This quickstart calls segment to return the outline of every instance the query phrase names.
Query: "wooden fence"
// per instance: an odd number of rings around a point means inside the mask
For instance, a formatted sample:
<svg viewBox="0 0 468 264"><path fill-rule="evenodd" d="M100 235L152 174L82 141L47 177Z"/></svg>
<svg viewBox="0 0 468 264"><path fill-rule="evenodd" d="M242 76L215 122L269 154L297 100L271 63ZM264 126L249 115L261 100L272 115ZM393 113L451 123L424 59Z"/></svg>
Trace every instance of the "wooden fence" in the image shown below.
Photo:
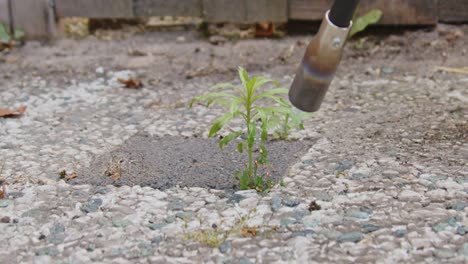
<svg viewBox="0 0 468 264"><path fill-rule="evenodd" d="M290 20L321 20L325 12L331 5L334 0L0 0L0 21L8 22L7 1L13 2L13 15L16 26L24 28L29 38L37 38L46 36L51 34L55 26L54 22L57 18L68 17L111 18L125 18L159 16L185 16L200 17L207 22L286 22ZM362 13L374 8L380 9L384 14L380 23L386 25L434 25L439 22L468 22L468 0L361 0L359 12Z"/></svg>

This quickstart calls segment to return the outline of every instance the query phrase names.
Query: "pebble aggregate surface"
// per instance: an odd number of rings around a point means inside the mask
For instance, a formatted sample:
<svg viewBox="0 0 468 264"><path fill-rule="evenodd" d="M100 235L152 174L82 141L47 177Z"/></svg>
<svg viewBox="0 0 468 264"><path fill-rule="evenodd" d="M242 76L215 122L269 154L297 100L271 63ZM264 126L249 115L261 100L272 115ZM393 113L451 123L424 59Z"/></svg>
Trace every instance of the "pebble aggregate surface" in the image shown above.
<svg viewBox="0 0 468 264"><path fill-rule="evenodd" d="M420 71L402 73L396 64L378 74L373 72L385 59L370 65L371 70L353 69L354 58L346 58L320 111L305 124L305 130L293 133L293 139L313 138L315 142L284 176L284 187L278 185L268 193L188 187L173 187L163 191L145 186L107 186L71 185L57 178L60 171L73 172L90 165L95 156L108 152L139 132L159 136L206 137L210 123L223 112L219 108L186 107L191 98L217 82L235 80L235 67L243 64L256 75L268 72L286 86L291 82L296 64L302 56L303 48L296 48L289 62L267 62L280 50L285 50L306 38L294 37L275 42L268 40L248 40L216 46L188 35L181 44L167 41L184 33L164 33L164 41L152 36L153 42L139 47L152 55L144 57L110 56L119 48L111 47L108 54L100 51L107 49L105 41L87 40L74 42L64 41L51 45L29 44L7 56L16 59L16 66L0 65L5 71L0 89L0 106L16 107L28 105L26 113L19 118L0 119L0 164L5 163L1 176L6 177L8 196L0 201L0 263L333 263L465 263L468 259L468 107L468 79ZM146 85L141 91L122 88L117 78L140 77ZM214 73L188 79L183 74L190 65L199 69L213 69ZM61 53L82 46L68 55L32 63L41 54ZM82 70L86 75L73 77L61 71L61 67ZM72 61L80 56L102 58L79 65ZM179 57L193 56L197 63ZM147 37L141 36L134 41L144 42ZM17 74L21 69L28 74Z"/></svg>

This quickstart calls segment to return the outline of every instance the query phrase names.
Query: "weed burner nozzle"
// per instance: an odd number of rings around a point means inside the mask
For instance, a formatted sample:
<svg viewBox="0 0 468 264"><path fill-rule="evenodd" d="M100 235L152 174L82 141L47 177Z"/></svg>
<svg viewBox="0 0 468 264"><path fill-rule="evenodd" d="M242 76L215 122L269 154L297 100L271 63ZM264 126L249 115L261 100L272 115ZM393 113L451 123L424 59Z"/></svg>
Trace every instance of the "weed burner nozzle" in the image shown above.
<svg viewBox="0 0 468 264"><path fill-rule="evenodd" d="M333 78L342 56L342 51L352 24L351 22L348 27L338 27L329 18L330 11L328 11L325 16L320 27L319 31L316 36L312 39L307 48L304 56L298 69L294 80L289 91L289 99L294 106L303 111L310 112L314 112L319 109L330 84Z"/></svg>

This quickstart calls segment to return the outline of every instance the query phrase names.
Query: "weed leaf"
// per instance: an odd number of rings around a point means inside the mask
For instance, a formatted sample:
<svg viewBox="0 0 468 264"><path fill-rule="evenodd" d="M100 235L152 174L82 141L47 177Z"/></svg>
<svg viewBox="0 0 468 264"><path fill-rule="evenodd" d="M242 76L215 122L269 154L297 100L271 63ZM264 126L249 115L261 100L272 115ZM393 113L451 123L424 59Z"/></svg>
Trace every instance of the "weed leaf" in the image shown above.
<svg viewBox="0 0 468 264"><path fill-rule="evenodd" d="M239 67L238 73L239 71L239 76L243 85L243 86L247 88L248 87L249 79L248 73L246 71L243 67Z"/></svg>
<svg viewBox="0 0 468 264"><path fill-rule="evenodd" d="M254 123L250 123L249 125L248 134L248 146L250 150L253 146L255 142L256 131L256 127Z"/></svg>
<svg viewBox="0 0 468 264"><path fill-rule="evenodd" d="M243 148L244 142L240 142L239 144L238 142L237 149L239 153L243 153Z"/></svg>
<svg viewBox="0 0 468 264"><path fill-rule="evenodd" d="M230 113L226 113L221 117L217 119L211 128L209 133L209 137L211 137L213 136L226 125L229 121L233 119L233 115Z"/></svg>
<svg viewBox="0 0 468 264"><path fill-rule="evenodd" d="M382 15L382 11L381 11L377 9L373 9L364 15L356 19L353 23L353 25L350 31L348 39L349 38L350 38L356 34L366 29L369 25L377 23L380 19Z"/></svg>
<svg viewBox="0 0 468 264"><path fill-rule="evenodd" d="M219 146L221 149L230 142L238 137L244 133L240 132L231 132L231 133L221 139L219 143Z"/></svg>
<svg viewBox="0 0 468 264"><path fill-rule="evenodd" d="M241 190L245 190L249 188L250 182L250 178L248 170L246 170L239 174L240 178L239 177L240 188Z"/></svg>

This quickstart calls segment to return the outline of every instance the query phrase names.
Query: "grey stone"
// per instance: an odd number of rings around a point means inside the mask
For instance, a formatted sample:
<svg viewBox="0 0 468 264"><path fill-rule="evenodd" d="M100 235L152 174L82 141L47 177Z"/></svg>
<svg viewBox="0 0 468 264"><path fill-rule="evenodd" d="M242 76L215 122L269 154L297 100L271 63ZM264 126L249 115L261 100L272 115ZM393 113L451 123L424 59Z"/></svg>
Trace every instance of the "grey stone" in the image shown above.
<svg viewBox="0 0 468 264"><path fill-rule="evenodd" d="M467 205L467 203L460 201L456 201L456 202L450 204L445 208L449 209L452 209L457 211L461 211L464 210L464 209Z"/></svg>
<svg viewBox="0 0 468 264"><path fill-rule="evenodd" d="M1 199L0 202L0 208L4 208L9 206L13 204L13 201L11 200L5 199Z"/></svg>
<svg viewBox="0 0 468 264"><path fill-rule="evenodd" d="M35 253L37 256L46 255L54 257L59 255L59 253L58 249L54 246L50 247L47 247L38 249Z"/></svg>
<svg viewBox="0 0 468 264"><path fill-rule="evenodd" d="M436 225L433 227L432 228L434 232L440 232L446 229L449 225L447 222L444 222L440 223Z"/></svg>
<svg viewBox="0 0 468 264"><path fill-rule="evenodd" d="M50 229L50 233L53 234L57 234L64 233L65 231L65 226L63 224L59 223L55 223Z"/></svg>
<svg viewBox="0 0 468 264"><path fill-rule="evenodd" d="M131 224L132 223L128 220L119 218L113 218L112 220L112 224L114 227L123 228L124 228Z"/></svg>
<svg viewBox="0 0 468 264"><path fill-rule="evenodd" d="M227 253L231 250L232 246L232 245L231 241L224 241L219 247L220 252L223 253Z"/></svg>
<svg viewBox="0 0 468 264"><path fill-rule="evenodd" d="M359 232L348 232L350 233L345 233L339 236L338 236L337 240L340 242L352 242L356 243L362 240L364 236L363 233Z"/></svg>
<svg viewBox="0 0 468 264"><path fill-rule="evenodd" d="M448 218L446 221L449 225L453 227L457 226L457 223L461 221L462 220L460 216L455 216Z"/></svg>
<svg viewBox="0 0 468 264"><path fill-rule="evenodd" d="M15 191L11 191L13 192L8 192L8 198L14 199L19 198L24 196L24 193L23 192Z"/></svg>
<svg viewBox="0 0 468 264"><path fill-rule="evenodd" d="M51 235L47 237L47 242L51 243L56 245L61 243L65 240L65 236L66 237L64 233L59 233L61 234L51 234Z"/></svg>
<svg viewBox="0 0 468 264"><path fill-rule="evenodd" d="M427 179L430 181L434 183L438 181L445 180L449 177L448 176L440 175L438 176L431 176Z"/></svg>
<svg viewBox="0 0 468 264"><path fill-rule="evenodd" d="M194 214L191 212L177 212L175 215L175 217L183 220L190 220L192 218Z"/></svg>
<svg viewBox="0 0 468 264"><path fill-rule="evenodd" d="M393 234L395 236L400 238L405 236L408 232L408 230L406 229L398 229L394 231Z"/></svg>
<svg viewBox="0 0 468 264"><path fill-rule="evenodd" d="M271 205L272 210L273 212L277 212L282 206L282 200L280 196L275 194L272 198L270 203Z"/></svg>
<svg viewBox="0 0 468 264"><path fill-rule="evenodd" d="M25 212L20 216L23 217L30 217L34 218L39 217L42 213L43 215L43 210L47 210L46 209L38 208L35 208L31 209Z"/></svg>
<svg viewBox="0 0 468 264"><path fill-rule="evenodd" d="M313 196L316 200L325 201L331 201L333 198L333 196L328 193L324 191L314 191L312 194L312 198Z"/></svg>
<svg viewBox="0 0 468 264"><path fill-rule="evenodd" d="M91 199L86 202L80 209L85 213L88 213L95 212L99 209L103 202L102 199L98 198L94 198L96 199Z"/></svg>
<svg viewBox="0 0 468 264"><path fill-rule="evenodd" d="M107 253L106 257L117 257L123 254L124 254L124 249L120 247L115 247L111 248L110 252Z"/></svg>
<svg viewBox="0 0 468 264"><path fill-rule="evenodd" d="M282 199L282 204L288 207L295 207L300 204L300 201L299 200L288 197Z"/></svg>
<svg viewBox="0 0 468 264"><path fill-rule="evenodd" d="M65 233L64 235L65 230L65 226L63 224L59 223L55 223L50 229L50 234L47 238L47 240L49 243L58 244L62 243L65 239Z"/></svg>
<svg viewBox="0 0 468 264"><path fill-rule="evenodd" d="M338 174L348 170L351 169L354 164L354 162L350 161L341 161L343 162L339 162L337 167L335 169L335 174Z"/></svg>
<svg viewBox="0 0 468 264"><path fill-rule="evenodd" d="M353 180L360 180L367 179L369 176L365 174L361 173L353 173L349 178Z"/></svg>
<svg viewBox="0 0 468 264"><path fill-rule="evenodd" d="M460 250L460 253L467 257L468 257L468 242L466 244L465 242L463 246Z"/></svg>
<svg viewBox="0 0 468 264"><path fill-rule="evenodd" d="M138 243L138 247L140 251L140 256L145 257L150 256L154 254L154 250L152 245L148 243L142 242L139 245Z"/></svg>
<svg viewBox="0 0 468 264"><path fill-rule="evenodd" d="M377 225L370 223L366 223L361 226L362 231L364 234L371 233L380 229L381 227Z"/></svg>
<svg viewBox="0 0 468 264"><path fill-rule="evenodd" d="M171 216L167 216L164 220L165 222L169 224L174 222L176 219L177 218L173 215Z"/></svg>
<svg viewBox="0 0 468 264"><path fill-rule="evenodd" d="M466 227L462 225L458 227L456 231L456 233L462 236L465 236L463 235L468 234L468 228L466 228Z"/></svg>
<svg viewBox="0 0 468 264"><path fill-rule="evenodd" d="M149 226L148 227L152 230L159 230L165 226L167 225L164 223L151 223L147 225Z"/></svg>
<svg viewBox="0 0 468 264"><path fill-rule="evenodd" d="M291 235L293 237L301 236L302 237L306 237L314 234L316 233L312 230L308 229L304 230L302 230L293 232Z"/></svg>
<svg viewBox="0 0 468 264"><path fill-rule="evenodd" d="M451 258L455 256L455 252L445 249L436 249L435 252L434 252L437 257L445 259L447 258Z"/></svg>
<svg viewBox="0 0 468 264"><path fill-rule="evenodd" d="M169 203L167 207L168 210L183 210L186 206L186 205L183 200L179 199L177 199L170 202Z"/></svg>
<svg viewBox="0 0 468 264"><path fill-rule="evenodd" d="M313 228L317 227L320 223L321 222L317 219L310 216L306 216L308 217L303 218L302 222L306 228Z"/></svg>
<svg viewBox="0 0 468 264"><path fill-rule="evenodd" d="M228 203L229 203L233 204L238 203L244 199L247 198L243 196L238 194L232 194L229 198L227 202Z"/></svg>
<svg viewBox="0 0 468 264"><path fill-rule="evenodd" d="M86 248L87 251L89 252L93 252L96 248L96 244L92 243L89 243Z"/></svg>
<svg viewBox="0 0 468 264"><path fill-rule="evenodd" d="M453 216L455 217L450 217L434 226L433 227L432 229L436 232L440 232L444 230L449 226L454 227L456 227L461 220L461 218L457 216Z"/></svg>
<svg viewBox="0 0 468 264"><path fill-rule="evenodd" d="M94 191L95 194L103 194L103 195L108 193L111 190L107 187L103 186L98 186Z"/></svg>
<svg viewBox="0 0 468 264"><path fill-rule="evenodd" d="M302 219L306 216L310 214L310 212L306 210L302 209L295 209L293 213L293 217L298 221L302 221Z"/></svg>
<svg viewBox="0 0 468 264"><path fill-rule="evenodd" d="M281 228L282 227L288 227L290 225L297 223L297 220L293 218L282 218L280 221Z"/></svg>
<svg viewBox="0 0 468 264"><path fill-rule="evenodd" d="M370 216L371 215L367 212L360 211L356 210L347 210L345 214L346 217L354 218L362 220L365 220L369 218Z"/></svg>
<svg viewBox="0 0 468 264"><path fill-rule="evenodd" d="M394 69L390 67L382 67L381 69L382 73L387 74L392 74L394 71Z"/></svg>
<svg viewBox="0 0 468 264"><path fill-rule="evenodd" d="M387 178L390 178L391 179L399 176L399 172L398 171L390 170L386 170L382 172L382 175Z"/></svg>
<svg viewBox="0 0 468 264"><path fill-rule="evenodd" d="M418 193L414 191L410 190L404 190L398 195L398 199L403 201L412 202L417 202L421 200L421 195Z"/></svg>
<svg viewBox="0 0 468 264"><path fill-rule="evenodd" d="M254 263L247 258L244 257L239 260L239 264L252 264Z"/></svg>
<svg viewBox="0 0 468 264"><path fill-rule="evenodd" d="M152 239L151 240L151 244L155 244L158 245L163 241L163 237L161 236L157 236Z"/></svg>

